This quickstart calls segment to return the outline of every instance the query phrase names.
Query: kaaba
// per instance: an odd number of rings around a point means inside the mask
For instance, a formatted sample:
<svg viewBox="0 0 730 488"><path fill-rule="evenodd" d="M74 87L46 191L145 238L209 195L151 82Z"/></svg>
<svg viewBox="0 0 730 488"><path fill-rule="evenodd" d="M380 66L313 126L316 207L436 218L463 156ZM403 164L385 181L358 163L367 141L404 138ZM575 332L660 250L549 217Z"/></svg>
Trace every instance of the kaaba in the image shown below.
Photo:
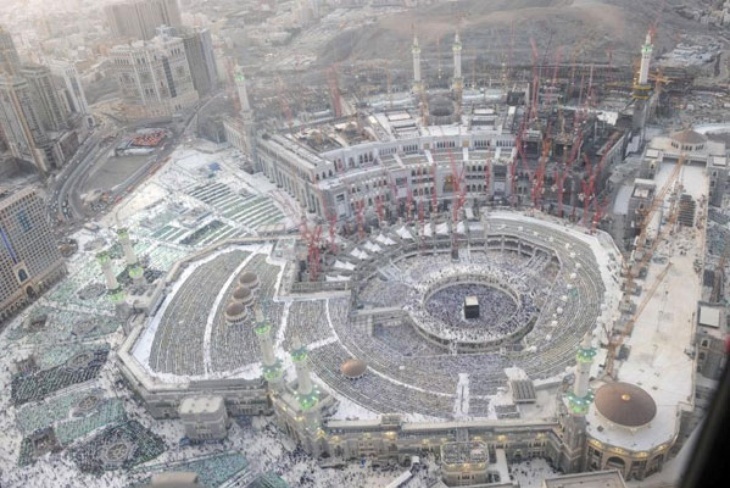
<svg viewBox="0 0 730 488"><path fill-rule="evenodd" d="M466 296L464 300L464 304L463 306L465 319L479 318L480 314L479 304L478 300L476 296Z"/></svg>

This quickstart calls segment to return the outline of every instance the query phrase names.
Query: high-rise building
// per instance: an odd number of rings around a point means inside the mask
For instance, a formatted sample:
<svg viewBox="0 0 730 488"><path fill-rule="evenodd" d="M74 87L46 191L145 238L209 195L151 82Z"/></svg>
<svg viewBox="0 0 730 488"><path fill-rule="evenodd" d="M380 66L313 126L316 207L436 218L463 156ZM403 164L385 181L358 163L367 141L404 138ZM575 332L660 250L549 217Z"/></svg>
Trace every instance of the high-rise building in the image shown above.
<svg viewBox="0 0 730 488"><path fill-rule="evenodd" d="M59 91L54 82L53 77L49 68L45 66L33 64L23 64L20 69L20 74L30 85L36 109L44 129L50 132L58 132L67 128L68 113L64 101L60 98Z"/></svg>
<svg viewBox="0 0 730 488"><path fill-rule="evenodd" d="M74 63L60 60L50 61L49 66L53 75L56 76L63 85L65 89L63 93L66 98L67 104L71 111L78 114L88 115L90 112L85 93L77 70Z"/></svg>
<svg viewBox="0 0 730 488"><path fill-rule="evenodd" d="M54 240L47 218L43 201L33 189L25 189L0 201L0 323L9 318L60 279L66 272L65 263Z"/></svg>
<svg viewBox="0 0 730 488"><path fill-rule="evenodd" d="M35 106L32 88L23 78L12 76L0 76L0 126L5 138L5 142L12 157L33 164L40 173L45 174L55 165L56 158Z"/></svg>
<svg viewBox="0 0 730 488"><path fill-rule="evenodd" d="M182 29L176 29L178 37L182 38L191 74L194 87L201 98L206 95L217 87L218 75L210 30L197 28L196 29L184 28Z"/></svg>
<svg viewBox="0 0 730 488"><path fill-rule="evenodd" d="M115 46L110 53L113 68L119 83L122 97L126 105L127 115L132 118L155 117L167 117L191 108L199 99L194 87L185 51L183 40L171 35L170 29L161 29L160 35L148 42L140 41L125 45Z"/></svg>
<svg viewBox="0 0 730 488"><path fill-rule="evenodd" d="M20 66L20 62L18 53L16 49L11 35L0 26L0 74L4 74L13 75L17 74Z"/></svg>
<svg viewBox="0 0 730 488"><path fill-rule="evenodd" d="M177 0L126 0L121 2L106 6L104 10L113 35L119 38L129 38L143 40L149 40L155 37L157 27L164 25L175 27L183 27L180 12Z"/></svg>

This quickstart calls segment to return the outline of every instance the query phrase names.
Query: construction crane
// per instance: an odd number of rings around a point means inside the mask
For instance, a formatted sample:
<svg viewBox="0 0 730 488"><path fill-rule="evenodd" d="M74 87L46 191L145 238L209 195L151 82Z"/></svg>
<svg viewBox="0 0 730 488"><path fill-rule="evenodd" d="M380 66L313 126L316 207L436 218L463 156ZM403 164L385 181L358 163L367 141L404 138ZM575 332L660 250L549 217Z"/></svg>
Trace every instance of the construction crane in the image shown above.
<svg viewBox="0 0 730 488"><path fill-rule="evenodd" d="M637 320L639 319L647 305L670 270L672 264L670 261L665 268L660 273L630 319L626 322L621 333L617 334L611 334L604 328L605 333L607 334L608 340L606 362L604 372L607 376L615 379L614 374L614 369L617 351L623 343L626 337L630 335Z"/></svg>
<svg viewBox="0 0 730 488"><path fill-rule="evenodd" d="M331 97L334 117L339 118L343 116L342 101L336 65L331 65L327 72L327 79Z"/></svg>
<svg viewBox="0 0 730 488"><path fill-rule="evenodd" d="M589 169L589 176L588 180L583 182L584 211L582 217L583 225L587 225L587 221L589 208L592 202L596 210L597 200L595 193L596 180L598 180L603 171L605 165L606 159L617 139L619 134L618 133L614 133L604 147L605 149L603 156L596 167L591 166L588 156L584 155L586 165Z"/></svg>
<svg viewBox="0 0 730 488"><path fill-rule="evenodd" d="M356 201L356 216L357 224L358 238L361 242L365 236L364 221L364 201L365 200L361 199Z"/></svg>
<svg viewBox="0 0 730 488"><path fill-rule="evenodd" d="M438 204L437 183L436 185L437 180L436 175L437 177L436 168L436 163L435 160L431 167L432 186L431 197L431 212L435 214L438 210Z"/></svg>
<svg viewBox="0 0 730 488"><path fill-rule="evenodd" d="M234 58L228 57L226 61L227 77L228 97L233 105L235 114L239 114L241 110L241 103L238 94L235 75L236 70L235 65Z"/></svg>
<svg viewBox="0 0 730 488"><path fill-rule="evenodd" d="M316 184L315 187L323 213L328 223L328 243L330 252L334 255L337 255L338 249L336 240L337 228L337 219L336 210L328 205L325 200L321 188Z"/></svg>
<svg viewBox="0 0 730 488"><path fill-rule="evenodd" d="M608 205L608 200L604 198L603 202L601 203L596 202L596 207L592 221L591 234L595 234L597 229L598 225L606 214L606 209Z"/></svg>
<svg viewBox="0 0 730 488"><path fill-rule="evenodd" d="M377 195L375 198L376 210L376 214L378 218L378 223L380 228L382 228L385 221L385 215L384 208L381 195Z"/></svg>
<svg viewBox="0 0 730 488"><path fill-rule="evenodd" d="M665 236L672 231L679 215L678 195L676 195L671 206L667 222L657 234L649 249L645 249L649 225L656 211L663 202L668 192L675 184L687 156L682 152L670 176L652 202L642 221L642 228L641 233L637 239L637 245L634 252L634 256L639 256L641 261L632 265L631 260L626 267L623 300L625 305L629 305L631 295L634 289L634 279L649 261ZM672 263L669 263L667 267L660 273L651 289L643 299L633 315L626 323L620 333L609 336L609 340L607 360L605 371L609 376L613 376L613 366L618 348L632 332L636 321L640 316L646 305L653 295L658 285L665 277Z"/></svg>
<svg viewBox="0 0 730 488"><path fill-rule="evenodd" d="M727 261L730 256L730 243L726 242L725 243L724 251L715 269L714 280L711 297L711 301L714 303L720 303L722 300L722 296L725 280L725 268Z"/></svg>
<svg viewBox="0 0 730 488"><path fill-rule="evenodd" d="M648 208L642 210L641 208L637 210L638 215L636 219L640 221L640 232L635 249L637 254L643 249L647 239L647 230L651 221L660 205L663 204L665 198L679 176L682 168L686 161L686 154L682 152L669 177L657 195L653 199Z"/></svg>
<svg viewBox="0 0 730 488"><path fill-rule="evenodd" d="M293 129L293 117L292 113L291 108L287 99L284 92L284 84L282 79L278 76L278 89L279 95L278 97L282 112L285 116L290 133Z"/></svg>
<svg viewBox="0 0 730 488"><path fill-rule="evenodd" d="M310 282L315 282L319 279L320 261L320 242L322 227L319 225L310 226L304 214L300 224L300 235L307 246L308 262L308 266L307 266Z"/></svg>
<svg viewBox="0 0 730 488"><path fill-rule="evenodd" d="M530 42L532 51L532 56L533 68L532 66L533 76L531 98L530 104L529 121L531 122L537 118L538 114L539 97L540 77L538 69L538 56L539 56L536 44L534 38L530 38Z"/></svg>
<svg viewBox="0 0 730 488"><path fill-rule="evenodd" d="M407 189L406 202L406 220L409 225L412 221L414 207L413 200L413 191L409 184Z"/></svg>
<svg viewBox="0 0 730 488"><path fill-rule="evenodd" d="M532 195L533 205L536 210L540 210L542 199L542 195L544 191L544 185L546 168L550 153L551 147L551 142L547 134L551 133L549 126L546 132L546 136L543 140L541 155L539 159L538 165L534 178L533 176Z"/></svg>
<svg viewBox="0 0 730 488"><path fill-rule="evenodd" d="M485 195L487 195L491 194L490 187L491 177L491 173L492 161L490 157L485 163L485 185L484 187Z"/></svg>
<svg viewBox="0 0 730 488"><path fill-rule="evenodd" d="M459 212L465 203L466 196L465 191L465 187L462 183L463 171L463 167L461 172L458 171L456 160L451 149L449 149L448 153L451 167L453 191L454 197L452 200L452 221L456 222L459 216Z"/></svg>

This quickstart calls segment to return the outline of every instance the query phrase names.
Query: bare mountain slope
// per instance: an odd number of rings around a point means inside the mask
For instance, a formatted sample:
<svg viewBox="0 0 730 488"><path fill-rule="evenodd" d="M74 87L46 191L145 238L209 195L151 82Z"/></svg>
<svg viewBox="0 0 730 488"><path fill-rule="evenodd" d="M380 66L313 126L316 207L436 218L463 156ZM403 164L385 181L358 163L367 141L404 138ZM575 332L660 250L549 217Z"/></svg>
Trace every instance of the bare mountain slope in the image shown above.
<svg viewBox="0 0 730 488"><path fill-rule="evenodd" d="M413 25L418 33L425 59L445 58L450 56L450 48L456 26L460 25L464 46L465 59L477 56L489 62L498 63L511 55L513 63L530 62L532 54L531 39L535 41L541 55L554 56L560 46L562 60L574 59L586 62L607 62L609 51L613 52L614 63L629 63L636 55L649 27L661 18L658 33L658 43L661 49L675 44L680 33L706 32L707 27L678 16L672 8L673 0L667 0L663 15L659 14L663 0L463 0L459 2L442 4L415 12L384 15L374 24L343 32L329 43L320 54L320 63L327 64L349 60L388 59L401 62L408 61Z"/></svg>

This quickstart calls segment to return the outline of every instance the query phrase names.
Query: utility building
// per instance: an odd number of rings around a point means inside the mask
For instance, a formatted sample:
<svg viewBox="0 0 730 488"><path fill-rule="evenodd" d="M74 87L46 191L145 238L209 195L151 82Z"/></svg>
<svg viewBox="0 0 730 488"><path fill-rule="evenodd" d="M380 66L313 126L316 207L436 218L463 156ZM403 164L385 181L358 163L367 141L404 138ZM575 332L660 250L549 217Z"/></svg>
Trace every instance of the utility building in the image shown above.
<svg viewBox="0 0 730 488"><path fill-rule="evenodd" d="M194 87L187 59L183 40L172 35L172 30L168 28L160 28L160 34L149 42L139 41L126 45L120 45L113 48L110 53L112 68L116 75L129 118L169 117L192 108L199 99Z"/></svg>
<svg viewBox="0 0 730 488"><path fill-rule="evenodd" d="M114 36L118 38L129 38L137 40L151 40L156 34L156 29L161 25L166 25L174 27L181 27L182 23L179 6L177 0L127 0L106 6L104 10L108 24Z"/></svg>
<svg viewBox="0 0 730 488"><path fill-rule="evenodd" d="M177 30L179 36L183 41L191 75L194 87L200 97L207 95L216 88L218 80L218 76L211 35L209 29L192 29L186 28Z"/></svg>
<svg viewBox="0 0 730 488"><path fill-rule="evenodd" d="M13 76L0 76L0 128L4 136L9 151L12 157L31 164L42 174L47 173L52 167L56 166L56 158L33 101L34 97L31 86L24 79Z"/></svg>
<svg viewBox="0 0 730 488"><path fill-rule="evenodd" d="M32 190L26 189L0 201L0 323L6 320L65 275L66 267L55 242L46 216L43 200Z"/></svg>
<svg viewBox="0 0 730 488"><path fill-rule="evenodd" d="M44 130L51 132L58 132L67 128L67 123L68 115L66 105L59 95L59 91L54 84L51 71L48 67L40 65L28 64L21 67L20 72L22 77L27 81L30 86L34 103Z"/></svg>

